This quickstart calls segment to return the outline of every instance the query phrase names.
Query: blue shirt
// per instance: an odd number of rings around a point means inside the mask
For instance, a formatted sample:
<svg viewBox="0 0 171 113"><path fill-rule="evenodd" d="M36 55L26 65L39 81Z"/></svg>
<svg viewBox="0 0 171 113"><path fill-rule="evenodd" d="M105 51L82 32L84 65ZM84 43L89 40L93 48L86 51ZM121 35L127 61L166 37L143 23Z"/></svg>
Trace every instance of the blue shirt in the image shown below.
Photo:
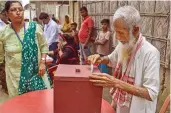
<svg viewBox="0 0 171 113"><path fill-rule="evenodd" d="M46 38L48 45L49 46L53 43L58 41L59 39L58 33L60 33L59 27L58 26L56 22L54 22L51 18L48 24L45 24L44 29L45 38Z"/></svg>

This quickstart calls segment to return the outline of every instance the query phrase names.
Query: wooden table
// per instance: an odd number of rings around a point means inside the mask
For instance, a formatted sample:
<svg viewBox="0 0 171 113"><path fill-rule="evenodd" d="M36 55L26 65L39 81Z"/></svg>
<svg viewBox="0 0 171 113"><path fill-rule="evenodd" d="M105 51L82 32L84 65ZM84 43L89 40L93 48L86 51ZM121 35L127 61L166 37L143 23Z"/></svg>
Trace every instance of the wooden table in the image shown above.
<svg viewBox="0 0 171 113"><path fill-rule="evenodd" d="M31 92L23 94L24 95L17 96L7 101L3 104L0 105L0 113L54 113L53 110L53 89L48 89L50 90L43 90ZM110 104L106 102L106 101L102 99L102 112L100 113L115 113L113 109L110 105Z"/></svg>

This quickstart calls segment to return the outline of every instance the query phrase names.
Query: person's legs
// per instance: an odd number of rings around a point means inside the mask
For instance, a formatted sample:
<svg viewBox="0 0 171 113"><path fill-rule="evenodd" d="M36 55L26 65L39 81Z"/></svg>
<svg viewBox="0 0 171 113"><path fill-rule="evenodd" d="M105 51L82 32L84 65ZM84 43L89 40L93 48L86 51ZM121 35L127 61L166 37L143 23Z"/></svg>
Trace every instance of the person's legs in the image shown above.
<svg viewBox="0 0 171 113"><path fill-rule="evenodd" d="M80 61L82 66L84 63L84 55L83 51L84 53L83 44L82 43L78 44L80 45Z"/></svg>
<svg viewBox="0 0 171 113"><path fill-rule="evenodd" d="M52 51L57 49L58 47L58 42L53 42L49 47L49 51Z"/></svg>
<svg viewBox="0 0 171 113"><path fill-rule="evenodd" d="M90 42L89 45L90 50L91 54L96 54L96 47L94 43L92 42Z"/></svg>
<svg viewBox="0 0 171 113"><path fill-rule="evenodd" d="M84 44L82 43L80 43L80 50L81 62L82 66L85 62L85 59L89 56L91 55L90 49L90 45L88 44L86 48L84 48Z"/></svg>
<svg viewBox="0 0 171 113"><path fill-rule="evenodd" d="M84 53L85 59L89 56L91 55L91 49L90 51L91 45L92 44L88 44L87 47L84 48Z"/></svg>
<svg viewBox="0 0 171 113"><path fill-rule="evenodd" d="M52 43L49 47L49 51L53 51L57 49L58 47L58 42L56 42ZM54 56L48 55L53 58L53 63L51 64L55 64L57 59L57 58L58 57Z"/></svg>

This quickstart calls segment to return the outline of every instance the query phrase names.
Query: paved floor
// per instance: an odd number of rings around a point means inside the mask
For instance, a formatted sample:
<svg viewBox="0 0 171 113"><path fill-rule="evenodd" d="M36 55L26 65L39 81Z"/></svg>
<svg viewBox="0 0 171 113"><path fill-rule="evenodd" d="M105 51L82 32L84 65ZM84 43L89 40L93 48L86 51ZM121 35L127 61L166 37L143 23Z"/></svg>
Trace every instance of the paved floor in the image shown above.
<svg viewBox="0 0 171 113"><path fill-rule="evenodd" d="M0 88L0 104L4 102L4 101L8 99L8 95L4 92L5 91L1 89L1 86Z"/></svg>

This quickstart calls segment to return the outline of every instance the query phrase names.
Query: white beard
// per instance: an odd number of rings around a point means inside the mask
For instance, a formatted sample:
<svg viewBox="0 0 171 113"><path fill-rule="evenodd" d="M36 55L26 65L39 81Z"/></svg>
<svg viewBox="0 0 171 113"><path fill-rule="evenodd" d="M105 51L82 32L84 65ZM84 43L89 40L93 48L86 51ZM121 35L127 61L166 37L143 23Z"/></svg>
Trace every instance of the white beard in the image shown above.
<svg viewBox="0 0 171 113"><path fill-rule="evenodd" d="M135 37L131 34L133 33L130 33L130 38L129 42L128 42L124 44L123 44L120 42L119 41L120 47L120 60L119 58L120 63L124 64L127 63L128 59L131 54L134 47L136 43Z"/></svg>

